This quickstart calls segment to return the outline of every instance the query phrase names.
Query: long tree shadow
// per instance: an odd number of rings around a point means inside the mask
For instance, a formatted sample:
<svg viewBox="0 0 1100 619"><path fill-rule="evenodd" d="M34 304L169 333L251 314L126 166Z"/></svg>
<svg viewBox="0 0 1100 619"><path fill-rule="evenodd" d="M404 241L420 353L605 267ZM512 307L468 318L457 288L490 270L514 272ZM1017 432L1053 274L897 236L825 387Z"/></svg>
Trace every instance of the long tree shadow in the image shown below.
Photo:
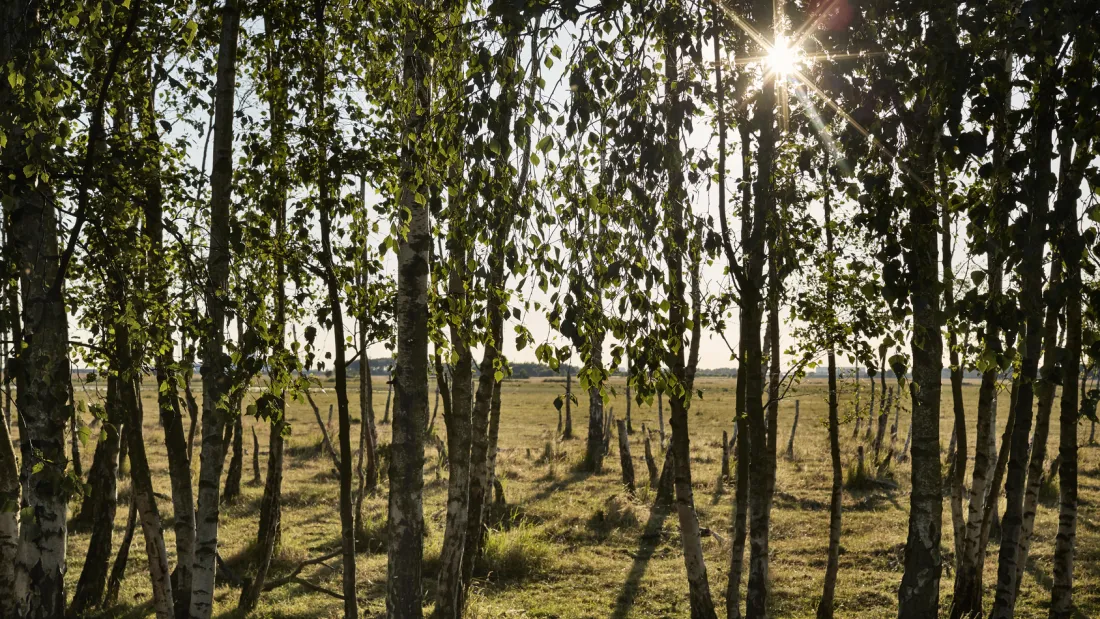
<svg viewBox="0 0 1100 619"><path fill-rule="evenodd" d="M655 505L652 509L644 530L639 538L639 546L633 557L633 563L616 601L614 610L611 616L614 619L624 619L634 604L642 579L653 556L662 541L662 534L663 524L674 508L670 505Z"/></svg>
<svg viewBox="0 0 1100 619"><path fill-rule="evenodd" d="M1029 555L1025 567L1025 571L1030 574L1043 589L1049 594L1053 587L1053 577L1040 567L1034 555Z"/></svg>
<svg viewBox="0 0 1100 619"><path fill-rule="evenodd" d="M526 502L531 503L543 500L548 498L557 492L565 489L572 485L586 480L594 475L592 471L581 469L574 469L563 479L554 481L534 495L528 498Z"/></svg>

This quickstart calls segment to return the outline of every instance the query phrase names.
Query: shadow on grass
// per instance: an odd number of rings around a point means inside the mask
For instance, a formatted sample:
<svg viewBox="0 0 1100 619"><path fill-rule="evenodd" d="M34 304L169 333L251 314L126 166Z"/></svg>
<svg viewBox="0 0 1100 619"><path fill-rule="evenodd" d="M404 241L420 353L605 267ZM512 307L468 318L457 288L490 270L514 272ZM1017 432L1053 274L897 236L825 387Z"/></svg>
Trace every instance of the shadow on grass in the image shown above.
<svg viewBox="0 0 1100 619"><path fill-rule="evenodd" d="M529 503L540 501L548 498L557 492L565 489L574 484L584 481L595 474L592 471L578 468L573 470L563 479L553 482L539 492L528 499Z"/></svg>
<svg viewBox="0 0 1100 619"><path fill-rule="evenodd" d="M318 615L318 611L314 609L290 612L286 612L277 610L266 610L261 614L256 612L250 613L245 613L234 607L233 609L214 615L217 619L243 619L251 617L262 617L265 619L315 619ZM360 605L365 604L364 598L358 596Z"/></svg>
<svg viewBox="0 0 1100 619"><path fill-rule="evenodd" d="M1052 591L1053 585L1053 577L1039 566L1034 555L1029 554L1025 567L1025 571L1031 575L1035 580L1048 594Z"/></svg>
<svg viewBox="0 0 1100 619"><path fill-rule="evenodd" d="M614 611L611 617L615 619L624 619L634 604L642 579L655 552L662 542L661 532L665 521L674 509L671 505L655 505L651 511L650 516L640 537L637 551L633 555L633 562L630 570L616 600Z"/></svg>
<svg viewBox="0 0 1100 619"><path fill-rule="evenodd" d="M817 500L806 498L801 498L789 493L777 490L774 494L774 498L773 509L788 509L806 511L824 511L828 510L828 504Z"/></svg>
<svg viewBox="0 0 1100 619"><path fill-rule="evenodd" d="M95 619L143 619L153 614L154 608L153 601L149 600L140 604L131 604L120 602L98 612L88 615Z"/></svg>

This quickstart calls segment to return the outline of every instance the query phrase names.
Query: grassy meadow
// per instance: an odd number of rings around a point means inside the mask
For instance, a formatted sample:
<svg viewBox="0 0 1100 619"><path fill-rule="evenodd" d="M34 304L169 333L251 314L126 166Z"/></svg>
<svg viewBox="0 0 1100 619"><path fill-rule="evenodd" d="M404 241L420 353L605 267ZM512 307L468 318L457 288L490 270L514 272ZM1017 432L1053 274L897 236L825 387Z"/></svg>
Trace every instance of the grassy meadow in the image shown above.
<svg viewBox="0 0 1100 619"><path fill-rule="evenodd" d="M558 416L551 402L565 390L563 379L508 380L503 387L498 471L509 506L493 512L485 559L478 567L468 614L470 618L507 617L686 617L689 611L676 515L652 510L642 442L641 423L656 430L657 407L633 407L630 441L639 490L633 499L622 489L616 439L599 476L577 472L587 429L587 399L583 393L573 411L575 440L554 442ZM778 438L780 453L771 538L771 614L775 617L813 617L825 570L830 483L824 381L809 378L780 404ZM837 613L840 617L894 617L907 527L909 468L904 462L891 471L899 488L845 492ZM309 405L303 401L288 406L293 431L288 443L283 496L283 545L273 568L273 577L283 575L303 560L339 547L338 481L320 448L320 433ZM716 533L703 539L712 591L717 605L723 607L729 561L733 487L718 487L722 431L731 429L735 381L722 378L699 378L704 395L690 410L695 500L701 524ZM1081 617L1100 616L1100 526L1096 506L1100 498L1100 447L1082 448L1075 594ZM263 484L252 481L252 427L259 435L261 467L266 463L267 425L248 416L244 421L245 454L241 497L222 509L220 555L239 573L248 572ZM358 596L365 617L385 616L385 489L382 493L366 499L367 524L358 544ZM1017 607L1018 618L1047 617L1057 504L1049 494L1038 510L1036 535ZM436 448L429 446L425 474L425 603L431 605L445 519L446 469L439 470ZM264 594L253 616L279 618L339 617L342 609L340 601L292 584ZM169 476L153 390L145 389L145 435L169 552L173 551ZM138 526L118 604L108 617L153 616L143 540ZM944 500L942 609L949 606L953 581L953 548L949 504ZM70 595L79 577L88 533L70 536L67 580ZM339 562L305 569L306 579L335 591L340 590ZM239 590L221 585L216 596L215 617L234 617ZM121 482L115 544L121 539L127 516L129 480ZM784 459L796 399L802 404L793 460ZM850 423L841 428L844 466L854 459L857 446ZM965 389L972 453L977 384L969 380ZM991 543L986 566L987 605L992 603L997 547ZM941 422L942 448L946 450L951 431L950 397L945 388ZM625 413L622 378L613 383L618 393L611 403L618 419ZM325 417L336 396L331 388L314 396ZM99 398L103 383L77 388L77 398ZM1051 425L1050 456L1057 455L1057 402ZM359 432L358 398L351 394L354 444ZM90 467L97 431L82 452L85 471ZM901 414L899 449L909 425L907 403ZM376 419L381 420L386 393L375 391ZM998 438L1007 412L1008 396L1000 397ZM379 425L380 443L389 442L389 425ZM841 404L851 411L851 382ZM1081 443L1087 443L1089 425L1081 425ZM441 413L434 426L441 438L444 431ZM544 456L548 441L554 457Z"/></svg>

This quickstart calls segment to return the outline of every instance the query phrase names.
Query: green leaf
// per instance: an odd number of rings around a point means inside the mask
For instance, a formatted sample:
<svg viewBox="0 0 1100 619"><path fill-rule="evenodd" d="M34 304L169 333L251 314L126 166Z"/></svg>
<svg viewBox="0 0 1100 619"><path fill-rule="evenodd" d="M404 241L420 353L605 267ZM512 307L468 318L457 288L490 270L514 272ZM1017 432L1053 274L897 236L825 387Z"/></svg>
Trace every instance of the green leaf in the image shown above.
<svg viewBox="0 0 1100 619"><path fill-rule="evenodd" d="M185 26L183 36L184 44L191 45L195 38L198 29L197 23L190 19Z"/></svg>

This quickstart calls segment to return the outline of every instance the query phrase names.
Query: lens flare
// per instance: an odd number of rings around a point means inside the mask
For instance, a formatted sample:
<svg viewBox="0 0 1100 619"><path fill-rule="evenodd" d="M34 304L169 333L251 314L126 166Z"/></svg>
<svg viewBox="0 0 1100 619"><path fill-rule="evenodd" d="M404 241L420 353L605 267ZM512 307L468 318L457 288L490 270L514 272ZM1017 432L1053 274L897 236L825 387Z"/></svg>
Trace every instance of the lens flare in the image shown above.
<svg viewBox="0 0 1100 619"><path fill-rule="evenodd" d="M767 62L769 66L774 72L780 76L786 76L794 72L799 61L799 53L797 47L792 47L785 36L781 35L776 37L776 41L769 51L767 57Z"/></svg>

